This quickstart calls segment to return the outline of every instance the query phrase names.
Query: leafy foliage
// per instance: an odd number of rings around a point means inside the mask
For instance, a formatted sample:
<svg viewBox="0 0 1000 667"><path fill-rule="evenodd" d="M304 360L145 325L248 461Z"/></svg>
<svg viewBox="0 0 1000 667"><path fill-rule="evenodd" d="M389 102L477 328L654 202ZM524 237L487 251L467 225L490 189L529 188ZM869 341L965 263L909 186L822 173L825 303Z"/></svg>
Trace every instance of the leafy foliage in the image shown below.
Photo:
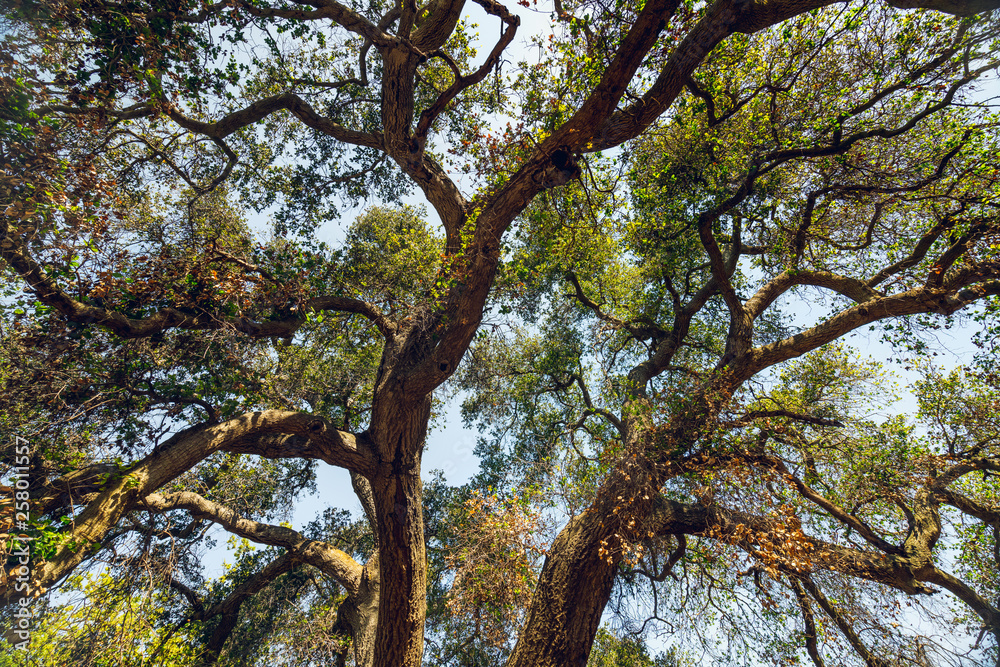
<svg viewBox="0 0 1000 667"><path fill-rule="evenodd" d="M4 6L0 62L0 384L0 452L12 462L18 435L32 443L29 465L5 466L2 597L8 620L25 594L39 612L31 645L42 664L296 665L573 667L774 664L977 664L998 659L1000 580L996 370L991 351L1000 287L1000 170L996 113L984 89L1000 62L1000 27L989 3L955 0L830 4L817 0L685 2L555 2L548 30L517 51L518 15L498 1L476 0L478 19L450 0L429 3L134 0L124 2L33 0ZM479 430L480 472L462 486L421 478L421 454L445 393L461 397L464 421ZM300 528L287 523L327 465L347 469L364 517L331 508ZM983 352L953 371L930 366L930 332L974 323ZM902 390L887 367L852 350L845 339L871 326L920 379ZM229 533L233 562L216 578L202 568L219 528ZM31 542L31 581L17 592L19 542ZM431 209L400 202L419 190ZM18 660L8 636L0 661Z"/></svg>

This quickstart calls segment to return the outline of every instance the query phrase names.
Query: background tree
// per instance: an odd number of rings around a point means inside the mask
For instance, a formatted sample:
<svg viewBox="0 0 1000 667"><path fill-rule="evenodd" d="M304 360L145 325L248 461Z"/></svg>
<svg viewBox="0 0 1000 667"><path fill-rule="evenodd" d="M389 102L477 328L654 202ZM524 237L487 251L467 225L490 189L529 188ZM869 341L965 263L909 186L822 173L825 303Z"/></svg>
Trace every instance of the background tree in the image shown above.
<svg viewBox="0 0 1000 667"><path fill-rule="evenodd" d="M33 595L64 583L108 606L135 599L135 624L80 621L52 655L101 659L98 637L150 649L137 659L239 664L310 660L396 667L421 664L430 591L432 660L518 666L586 664L608 606L627 631L641 635L623 601L648 599L657 618L664 595L683 614L700 609L696 630L738 628L748 643L724 647L731 657L765 650L786 660L925 663L934 650L891 617L897 598L949 590L978 640L970 659L995 658L999 622L985 548L975 548L953 569L939 560L940 546L984 537L998 522L989 474L1000 468L989 422L940 406L945 448L902 421L865 419L854 383L874 373L836 354L806 356L872 323L902 324L898 344L964 309L990 325L998 287L996 123L975 88L995 66L997 28L989 3L936 1L854 5L799 0L558 4L540 64L519 66L509 86L500 73L520 20L493 0L474 3L501 32L484 57L475 55L464 3L172 2L23 3L5 10L2 117L4 226L0 250L12 286L4 329L5 426L33 440ZM425 508L420 464L435 393L469 356L457 385L469 391L468 415L488 425L478 489L434 489ZM281 524L282 512L311 482L316 462L348 469L366 517L360 525L333 514L298 530ZM331 247L317 239L318 226L367 196L391 203L416 185L438 218L432 227L412 209L371 208ZM245 550L222 581L204 582L197 564L209 523L270 549ZM253 208L273 211L275 238L253 239L243 216ZM962 385L968 403L980 405L990 383L930 377L925 386ZM635 638L601 635L600 652L644 651ZM516 640L494 629L523 618ZM818 317L794 310L795 300L810 302ZM510 577L491 581L486 560ZM75 613L54 605L50 619Z"/></svg>

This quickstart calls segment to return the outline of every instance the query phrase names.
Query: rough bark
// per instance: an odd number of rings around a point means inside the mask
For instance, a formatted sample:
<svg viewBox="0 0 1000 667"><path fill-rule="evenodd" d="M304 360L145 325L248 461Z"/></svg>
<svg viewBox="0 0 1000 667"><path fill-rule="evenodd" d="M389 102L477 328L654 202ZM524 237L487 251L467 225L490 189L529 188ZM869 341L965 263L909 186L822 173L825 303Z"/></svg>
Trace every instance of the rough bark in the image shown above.
<svg viewBox="0 0 1000 667"><path fill-rule="evenodd" d="M364 567L357 592L351 595L338 608L334 631L341 631L350 637L352 650L355 663L358 667L370 667L374 666L380 595L378 557L374 556Z"/></svg>
<svg viewBox="0 0 1000 667"><path fill-rule="evenodd" d="M378 559L379 587L378 624L374 642L374 667L417 667L422 659L424 623L426 611L426 561L422 509L422 488L420 476L420 460L430 413L430 397L414 406L400 398L397 402L382 401L376 408L383 418L373 421L372 437L380 460L377 470L369 479L374 499L379 555Z"/></svg>
<svg viewBox="0 0 1000 667"><path fill-rule="evenodd" d="M549 550L536 587L537 592L530 609L529 614L507 666L515 667L586 666L617 571L617 559L613 553L614 543L608 542L607 552L597 545L604 541L606 519L593 512L573 518L561 531ZM620 528L622 524L617 516L610 521Z"/></svg>

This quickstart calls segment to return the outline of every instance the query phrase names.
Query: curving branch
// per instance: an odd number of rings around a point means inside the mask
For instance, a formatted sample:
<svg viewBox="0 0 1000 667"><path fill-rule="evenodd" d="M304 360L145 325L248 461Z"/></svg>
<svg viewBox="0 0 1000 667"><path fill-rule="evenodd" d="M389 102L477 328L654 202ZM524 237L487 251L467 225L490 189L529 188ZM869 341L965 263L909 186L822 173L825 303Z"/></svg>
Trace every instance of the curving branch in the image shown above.
<svg viewBox="0 0 1000 667"><path fill-rule="evenodd" d="M997 9L1000 5L997 0L886 0L891 6L903 9L912 9L919 8L930 9L961 16L969 16Z"/></svg>
<svg viewBox="0 0 1000 667"><path fill-rule="evenodd" d="M911 595L935 593L934 589L925 584L933 568L920 559L877 550L867 551L841 546L811 537L802 533L795 538L797 554L772 548L769 563L777 569L796 575L802 575L816 569L826 569L859 578L881 583ZM724 541L742 549L755 558L760 557L759 544L766 543L779 548L773 536L786 535L790 532L786 521L723 507L715 503L707 504L700 503L684 504L658 495L642 530L659 535L675 535L681 533L701 536Z"/></svg>
<svg viewBox="0 0 1000 667"><path fill-rule="evenodd" d="M792 411L780 409L774 410L758 410L749 412L734 420L719 423L722 428L746 425L760 419L780 417L817 426L835 427L839 428L844 426L843 422L833 419L829 419L798 413Z"/></svg>
<svg viewBox="0 0 1000 667"><path fill-rule="evenodd" d="M751 350L744 359L734 365L738 378L746 378L763 369L811 351L861 326L889 318L924 313L951 314L982 298L1000 293L1000 263L987 262L958 272L941 288L921 287L890 295L878 297L837 313L825 321L790 337Z"/></svg>
<svg viewBox="0 0 1000 667"><path fill-rule="evenodd" d="M968 516L972 516L989 525L1000 526L1000 507L988 506L965 495L949 489L935 489L935 495L938 501L952 506Z"/></svg>
<svg viewBox="0 0 1000 667"><path fill-rule="evenodd" d="M980 595L971 587L952 575L937 568L930 568L924 576L925 580L946 589L971 608L984 622L987 628L1000 640L1000 610L997 605L992 604Z"/></svg>
<svg viewBox="0 0 1000 667"><path fill-rule="evenodd" d="M202 185L195 182L187 172L183 169L168 155L163 150L152 144L150 140L128 130L128 134L146 146L152 155L165 164L190 186L197 198L211 192L229 178L238 161L238 156L223 139L214 137L210 139L226 155L226 164L220 172L206 184Z"/></svg>
<svg viewBox="0 0 1000 667"><path fill-rule="evenodd" d="M369 464L367 453L363 454L364 460L357 456L358 452L368 452L371 448L364 434L355 436L338 431L334 440L324 440L300 433L267 433L250 435L237 439L222 447L221 451L237 454L249 454L271 459L298 458L321 460L328 464L352 470L365 470ZM326 427L316 424L317 431Z"/></svg>
<svg viewBox="0 0 1000 667"><path fill-rule="evenodd" d="M239 110L231 112L216 121L208 122L195 119L183 114L175 105L169 105L164 109L154 104L136 104L121 110L82 106L48 105L33 109L33 113L41 117L54 114L75 115L97 114L117 120L125 120L154 117L163 112L179 126L191 132L219 141L243 128L253 124L278 111L287 110L297 117L302 123L315 130L345 143L379 149L383 148L382 136L353 130L320 115L302 98L292 92L284 92L258 100Z"/></svg>
<svg viewBox="0 0 1000 667"><path fill-rule="evenodd" d="M90 546L101 543L126 513L141 505L142 499L158 490L215 452L227 450L255 453L268 450L257 447L270 441L261 437L273 434L295 435L309 443L306 449L312 456L354 471L370 474L374 465L373 457L366 440L333 428L325 419L302 413L271 410L246 414L220 423L195 426L176 434L138 462L102 480L88 482L97 486L92 498L64 533L53 555L34 564L28 594L41 593L59 581L90 555ZM0 591L0 600L8 600L21 594L9 587ZM96 471L90 470L81 480L92 480ZM301 445L294 450L294 456L303 456Z"/></svg>
<svg viewBox="0 0 1000 667"><path fill-rule="evenodd" d="M194 611L184 622L192 620L204 621L220 617L204 648L202 664L211 665L217 660L226 642L235 630L241 607L246 600L263 589L267 585L282 575L292 571L300 565L300 560L290 552L286 552L268 564L261 570L236 587L225 599L206 610L191 590L172 579L170 585L184 595L192 604Z"/></svg>
<svg viewBox="0 0 1000 667"><path fill-rule="evenodd" d="M741 240L740 217L735 217L733 224L732 244L728 257L723 255L713 231L714 226L724 212L731 209L750 195L757 174L752 171L744 181L740 189L717 208L703 213L698 218L697 230L703 247L709 258L709 264L712 278L722 296L730 316L730 322L726 338L726 348L724 361L744 353L749 348L752 339L753 321L736 292L731 279L737 267L741 249Z"/></svg>
<svg viewBox="0 0 1000 667"><path fill-rule="evenodd" d="M603 151L619 145L639 135L670 107L686 85L694 71L711 51L728 36L735 33L753 33L805 12L832 4L833 0L767 0L756 2L745 0L717 0L671 54L654 83L641 98L628 106L602 118L596 129L586 135L586 141L579 143L588 152ZM890 4L898 7L934 9L958 15L970 15L990 10L1000 6L998 0L891 0Z"/></svg>
<svg viewBox="0 0 1000 667"><path fill-rule="evenodd" d="M425 5L418 8L412 14L415 30L408 30L405 25L409 19L407 7L413 5L412 0L403 3L403 12L400 22L399 35L404 38L409 38L410 48L422 53L428 53L441 48L452 34L457 24L465 5L465 0L439 0L435 2L429 2Z"/></svg>
<svg viewBox="0 0 1000 667"><path fill-rule="evenodd" d="M149 494L137 502L137 507L157 512L176 510L187 510L194 518L211 520L234 534L258 543L286 549L291 559L312 565L338 581L351 594L357 593L361 584L362 566L344 552L324 542L307 538L291 528L262 523L242 517L234 510L204 498L196 493L184 491L164 494Z"/></svg>
<svg viewBox="0 0 1000 667"><path fill-rule="evenodd" d="M35 501L40 514L60 514L75 506L87 503L100 491L111 477L120 472L119 467L111 463L98 463L69 472L52 481L47 481Z"/></svg>
<svg viewBox="0 0 1000 667"><path fill-rule="evenodd" d="M660 33L680 5L679 0L653 0L646 3L621 41L629 47L619 49L603 74L600 81L574 115L540 146L540 152L549 155L561 146L593 152L613 147L632 137L627 137L620 140L608 136L607 126L611 119L620 115L614 111L627 89L627 85L639 68L658 38ZM693 56L690 65L691 72L698 65L711 48ZM640 128L645 128L670 105L672 98ZM690 75L690 71L684 74L685 79Z"/></svg>
<svg viewBox="0 0 1000 667"><path fill-rule="evenodd" d="M580 374L574 374L572 379L577 383L581 391L582 397L587 408L585 412L585 416L591 414L601 416L613 426L623 438L626 436L626 430L622 421L610 411L599 407L594 406L590 393L583 378Z"/></svg>
<svg viewBox="0 0 1000 667"><path fill-rule="evenodd" d="M351 9L333 0L292 0L296 4L313 7L315 9L293 9L285 7L271 7L263 6L259 3L239 2L240 10L254 17L263 18L273 17L300 20L310 20L327 19L361 36L379 46L384 46L390 43L390 37L364 17Z"/></svg>
<svg viewBox="0 0 1000 667"><path fill-rule="evenodd" d="M756 319L778 298L794 286L803 285L825 288L842 295L857 303L862 304L882 296L864 282L827 271L786 270L771 279L763 286L746 302L745 307L752 318Z"/></svg>
<svg viewBox="0 0 1000 667"><path fill-rule="evenodd" d="M866 282L867 287L874 288L891 277L917 264L923 260L931 248L941 235L954 227L957 221L951 216L938 223L927 231L914 246L908 256L882 269Z"/></svg>
<svg viewBox="0 0 1000 667"><path fill-rule="evenodd" d="M941 286L949 275L950 271L957 261L965 255L974 241L996 232L998 227L996 218L984 218L974 221L966 232L957 238L938 259L930 269L925 282L928 286L935 287Z"/></svg>
<svg viewBox="0 0 1000 667"><path fill-rule="evenodd" d="M587 296L583 289L578 277L573 271L568 271L566 277L574 288L574 293L565 295L570 298L575 298L582 305L592 311L599 319L608 323L616 328L628 331L631 336L637 340L657 339L663 337L667 332L652 322L635 320L625 321L605 312L600 305Z"/></svg>
<svg viewBox="0 0 1000 667"><path fill-rule="evenodd" d="M518 17L512 14L502 5L492 0L474 0L488 13L498 17L505 23L505 28L500 38L484 62L477 71L466 76L462 76L456 70L454 61L439 50L436 54L444 58L455 73L455 80L431 105L421 113L412 138L416 145L415 155L422 155L425 148L428 135L432 125L437 118L459 94L470 87L479 83L492 71L496 68L503 53L512 41L520 22Z"/></svg>
<svg viewBox="0 0 1000 667"><path fill-rule="evenodd" d="M167 107L167 115L181 127L195 133L216 139L223 139L233 133L281 110L289 111L308 127L346 143L378 149L382 149L382 141L378 135L360 132L347 128L318 114L311 106L295 93L286 92L259 100L238 111L232 112L214 122L199 121L183 114L174 106Z"/></svg>
<svg viewBox="0 0 1000 667"><path fill-rule="evenodd" d="M140 501L141 508L156 513L183 509L195 518L215 522L230 532L255 542L286 549L284 553L240 585L223 601L206 610L193 592L177 589L191 601L195 611L189 618L202 621L218 616L222 617L209 639L207 647L210 659L216 657L235 628L240 608L244 601L272 580L304 563L312 566L334 579L345 589L347 596L337 610L336 630L342 630L352 637L355 657L358 664L367 665L371 663L379 597L379 583L377 557L362 566L343 551L323 541L308 539L293 529L259 522L244 518L231 509L190 491L164 494L152 494Z"/></svg>

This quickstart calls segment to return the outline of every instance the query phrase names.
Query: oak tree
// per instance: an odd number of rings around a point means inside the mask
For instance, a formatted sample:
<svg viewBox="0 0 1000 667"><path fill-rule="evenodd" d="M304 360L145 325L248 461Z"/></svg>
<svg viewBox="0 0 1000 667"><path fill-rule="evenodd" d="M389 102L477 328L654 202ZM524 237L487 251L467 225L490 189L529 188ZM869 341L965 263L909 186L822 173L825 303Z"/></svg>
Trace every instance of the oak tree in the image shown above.
<svg viewBox="0 0 1000 667"><path fill-rule="evenodd" d="M957 376L926 373L917 423L866 416L864 384L877 374L835 347L853 332L880 325L902 354L923 352L919 333L970 315L992 332L999 284L997 124L983 83L996 68L1000 31L990 0L905 0L852 4L815 0L556 2L551 14L551 33L520 49L515 9L495 0L415 3L241 0L31 0L5 4L0 113L2 156L0 256L8 283L3 326L4 452L12 451L15 432L31 440L31 594L81 595L118 615L87 619L63 597L48 598L45 620L76 628L49 645L51 663L286 664L575 666L625 651L649 662L642 645L600 629L605 617L640 635L633 603L659 619L665 599L673 624L739 638L722 651L814 663L921 664L940 651L892 616L898 601L953 594L956 626L971 630L968 660L998 660L996 438L989 359ZM420 464L436 396L446 382L467 392L467 415L483 424L482 473L469 488L423 487ZM365 520L331 512L298 529L282 523L284 509L312 484L316 464L347 469ZM205 582L198 564L212 524L248 542L223 580ZM271 216L274 236L254 236L250 211ZM434 215L398 205L409 191L419 191ZM17 604L11 561L3 583L3 601ZM379 204L355 219L351 206Z"/></svg>

